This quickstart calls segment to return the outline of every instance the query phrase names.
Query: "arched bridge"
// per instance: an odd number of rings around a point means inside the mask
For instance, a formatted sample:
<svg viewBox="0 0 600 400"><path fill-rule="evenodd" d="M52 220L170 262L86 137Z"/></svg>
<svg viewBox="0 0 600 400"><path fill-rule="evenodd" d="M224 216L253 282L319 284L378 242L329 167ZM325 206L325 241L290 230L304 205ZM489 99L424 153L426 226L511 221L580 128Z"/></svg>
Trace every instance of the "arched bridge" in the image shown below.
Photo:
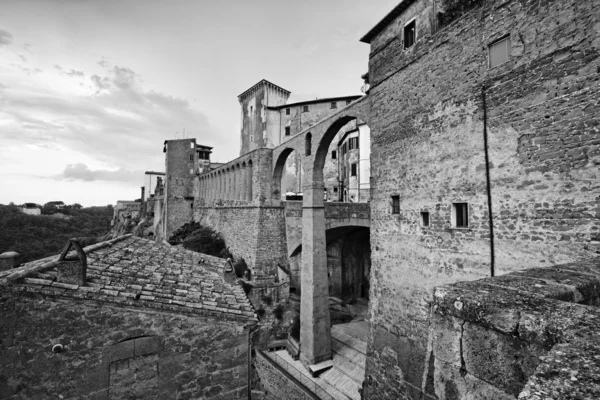
<svg viewBox="0 0 600 400"><path fill-rule="evenodd" d="M325 231L337 228L354 226L361 227L370 227L370 210L369 203L355 203L325 202ZM288 257L295 253L302 244L302 201L285 201L284 204Z"/></svg>

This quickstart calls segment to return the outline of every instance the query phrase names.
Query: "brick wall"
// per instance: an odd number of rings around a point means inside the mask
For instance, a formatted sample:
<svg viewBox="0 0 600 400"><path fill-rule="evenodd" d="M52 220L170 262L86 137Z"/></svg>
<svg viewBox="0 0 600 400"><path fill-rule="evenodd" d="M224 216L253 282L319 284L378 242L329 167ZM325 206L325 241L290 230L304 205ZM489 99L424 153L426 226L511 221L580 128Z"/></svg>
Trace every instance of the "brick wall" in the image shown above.
<svg viewBox="0 0 600 400"><path fill-rule="evenodd" d="M600 3L571 1L488 1L432 35L432 10L426 8L427 2L414 2L373 41L370 55L372 166L371 232L372 262L370 310L373 325L369 341L367 373L379 378L366 392L368 398L399 398L397 381L407 383L402 392L418 397L426 383L422 378L426 363L428 307L434 285L489 276L491 265L489 217L486 190L486 169L484 148L482 87L485 87L491 195L495 236L495 268L497 274L580 259L600 252L600 221L597 174L600 161L599 60L600 40L598 34ZM512 43L511 62L488 70L487 45L509 34ZM452 203L468 202L469 228L463 229L452 226ZM413 16L417 18L417 44L403 51L401 29ZM400 199L400 214L392 214L392 198L396 194ZM430 227L421 226L421 211L430 212Z"/></svg>
<svg viewBox="0 0 600 400"><path fill-rule="evenodd" d="M0 398L7 399L114 399L129 395L147 399L188 398L200 398L223 399L246 398L248 379L248 335L242 324L168 313L148 312L104 305L96 302L52 299L38 295L4 293L0 298ZM64 347L64 353L54 353L51 348L60 342Z"/></svg>

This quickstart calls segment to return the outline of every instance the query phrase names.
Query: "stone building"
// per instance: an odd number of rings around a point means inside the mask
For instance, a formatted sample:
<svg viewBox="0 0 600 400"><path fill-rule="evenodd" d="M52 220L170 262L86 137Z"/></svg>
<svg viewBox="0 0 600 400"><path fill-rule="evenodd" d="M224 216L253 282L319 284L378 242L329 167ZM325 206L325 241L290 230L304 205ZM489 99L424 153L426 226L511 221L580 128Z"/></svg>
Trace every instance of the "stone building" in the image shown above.
<svg viewBox="0 0 600 400"><path fill-rule="evenodd" d="M166 183L163 222L173 228L193 219L220 232L235 257L245 259L252 273L251 284L260 294L281 293L286 284L300 292L300 339L295 349L303 370L344 369L331 328L330 297L369 303L368 335L354 339L363 340L366 363L359 384L364 399L517 398L533 399L554 390L553 376L564 378L553 362L565 361L561 348L573 352L572 364L586 345L591 354L600 354L599 342L592 332L600 323L595 311L600 286L597 261L584 262L600 253L598 166L600 162L599 60L600 3L592 1L498 0L483 1L403 0L361 39L371 46L366 96L287 104L290 92L265 80L239 95L242 119L240 157L208 171L194 174L194 140L169 141ZM293 165L302 202L285 201L285 174ZM577 382L580 398L598 398L599 381ZM356 190L357 203L335 204L335 186L343 201ZM285 375L271 390L285 394L285 382L299 383ZM368 183L359 176L369 176L367 204L361 190ZM370 145L361 141L361 128L369 132ZM593 371L599 362L584 356ZM371 147L368 162L359 151ZM256 307L262 306L260 296L252 295ZM574 340L579 333L589 344ZM351 164L357 164L355 181ZM271 362L268 375L277 369ZM259 364L268 365L268 355Z"/></svg>
<svg viewBox="0 0 600 400"><path fill-rule="evenodd" d="M31 215L41 215L41 206L37 204L33 203L24 203L21 207L21 211L26 214Z"/></svg>
<svg viewBox="0 0 600 400"><path fill-rule="evenodd" d="M67 255L61 262L52 257L34 262L0 273L0 397L15 399L53 398L70 399L163 399L180 398L237 399L248 398L250 330L256 323L256 314L240 286L224 282L224 260L126 235L116 239L84 248L80 254Z"/></svg>
<svg viewBox="0 0 600 400"><path fill-rule="evenodd" d="M338 169L337 173L338 181L338 187L334 188L334 193L339 193L338 200L346 202L366 202L370 201L370 129L367 124L354 122L351 129L345 132L341 131L337 136L341 136L337 144L336 155L338 159Z"/></svg>
<svg viewBox="0 0 600 400"><path fill-rule="evenodd" d="M474 1L470 2L403 0L361 40L371 46L369 58L372 183L371 196L371 231L372 259L370 311L371 333L368 345L366 398L397 399L400 392L411 398L436 398L426 386L434 361L430 356L431 305L434 287L457 281L467 281L535 267L551 266L595 256L600 249L598 202L599 129L600 3L596 1Z"/></svg>

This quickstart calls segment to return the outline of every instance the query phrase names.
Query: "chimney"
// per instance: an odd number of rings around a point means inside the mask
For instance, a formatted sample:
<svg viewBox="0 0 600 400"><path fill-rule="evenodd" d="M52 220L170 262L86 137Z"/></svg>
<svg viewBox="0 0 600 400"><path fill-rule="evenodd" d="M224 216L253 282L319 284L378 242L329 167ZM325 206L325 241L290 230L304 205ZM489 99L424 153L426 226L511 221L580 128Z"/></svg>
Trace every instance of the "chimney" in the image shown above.
<svg viewBox="0 0 600 400"><path fill-rule="evenodd" d="M78 240L74 239L69 239L59 258L59 262L57 267L58 273L57 281L60 282L82 286L86 283L87 267L87 258ZM68 254L72 247L75 253Z"/></svg>
<svg viewBox="0 0 600 400"><path fill-rule="evenodd" d="M20 254L14 251L8 251L0 254L0 271L8 270L19 266L20 262Z"/></svg>
<svg viewBox="0 0 600 400"><path fill-rule="evenodd" d="M145 186L141 186L141 198L142 204L145 200Z"/></svg>

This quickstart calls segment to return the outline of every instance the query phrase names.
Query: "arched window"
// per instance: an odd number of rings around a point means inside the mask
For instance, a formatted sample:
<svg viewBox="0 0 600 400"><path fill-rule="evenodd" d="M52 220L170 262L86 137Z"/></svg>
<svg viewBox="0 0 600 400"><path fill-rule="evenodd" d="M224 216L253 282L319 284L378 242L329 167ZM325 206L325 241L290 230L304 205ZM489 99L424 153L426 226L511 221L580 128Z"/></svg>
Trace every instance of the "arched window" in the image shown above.
<svg viewBox="0 0 600 400"><path fill-rule="evenodd" d="M307 134L305 140L305 154L306 156L310 156L311 154L312 140L312 136L310 132L308 133Z"/></svg>

